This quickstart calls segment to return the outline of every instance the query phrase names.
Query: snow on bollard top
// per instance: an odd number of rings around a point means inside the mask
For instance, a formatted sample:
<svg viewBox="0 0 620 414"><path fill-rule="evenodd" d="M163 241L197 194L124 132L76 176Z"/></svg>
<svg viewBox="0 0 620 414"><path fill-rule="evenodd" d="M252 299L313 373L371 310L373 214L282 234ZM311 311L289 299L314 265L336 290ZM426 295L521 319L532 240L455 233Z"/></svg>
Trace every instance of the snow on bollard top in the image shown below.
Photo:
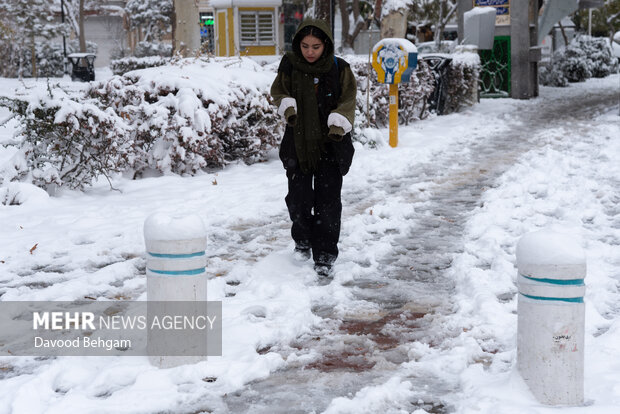
<svg viewBox="0 0 620 414"><path fill-rule="evenodd" d="M579 242L579 238L571 234L549 229L544 229L524 235L518 242L516 252L518 269L520 274L531 277L543 277L564 280L584 278L586 273L586 254Z"/></svg>
<svg viewBox="0 0 620 414"><path fill-rule="evenodd" d="M144 224L144 235L147 251L151 253L168 253L173 254L192 253L206 250L206 229L202 220L199 216L194 214L185 216L173 216L163 213L154 213L147 217Z"/></svg>
<svg viewBox="0 0 620 414"><path fill-rule="evenodd" d="M464 13L464 17L465 21L468 21L472 16L490 14L496 15L496 11L495 7L491 6L477 6L479 7L475 7Z"/></svg>

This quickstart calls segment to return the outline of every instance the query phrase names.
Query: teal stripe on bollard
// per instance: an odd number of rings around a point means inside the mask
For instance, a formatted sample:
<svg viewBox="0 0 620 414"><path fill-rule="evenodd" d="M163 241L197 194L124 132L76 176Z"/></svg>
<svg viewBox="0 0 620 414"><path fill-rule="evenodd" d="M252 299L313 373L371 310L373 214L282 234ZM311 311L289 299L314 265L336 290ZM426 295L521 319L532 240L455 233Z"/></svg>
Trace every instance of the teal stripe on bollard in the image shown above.
<svg viewBox="0 0 620 414"><path fill-rule="evenodd" d="M171 271L157 270L149 269L147 270L151 272L157 274L172 276L196 275L198 275L205 272L205 268L203 266L203 268L187 270L177 271Z"/></svg>
<svg viewBox="0 0 620 414"><path fill-rule="evenodd" d="M559 301L573 303L583 303L584 301L583 297L565 298L561 298L545 297L528 295L521 293L519 293L523 296L527 298L535 300L548 301Z"/></svg>
<svg viewBox="0 0 620 414"><path fill-rule="evenodd" d="M538 282L551 284L556 285L584 285L584 279L572 279L564 280L560 279L540 278L535 278L523 275L520 275L529 280L530 280Z"/></svg>
<svg viewBox="0 0 620 414"><path fill-rule="evenodd" d="M204 256L206 251L202 251L200 252L185 254L167 254L155 253L147 252L150 256L160 258L180 259Z"/></svg>

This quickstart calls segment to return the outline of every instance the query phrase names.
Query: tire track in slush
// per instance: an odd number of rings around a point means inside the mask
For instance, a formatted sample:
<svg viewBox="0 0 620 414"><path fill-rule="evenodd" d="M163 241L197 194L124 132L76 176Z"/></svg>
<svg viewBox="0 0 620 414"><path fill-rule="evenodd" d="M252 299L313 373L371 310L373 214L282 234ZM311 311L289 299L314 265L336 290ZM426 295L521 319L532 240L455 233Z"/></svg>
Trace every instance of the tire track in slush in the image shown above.
<svg viewBox="0 0 620 414"><path fill-rule="evenodd" d="M285 369L272 373L268 378L252 382L243 389L224 398L225 408L214 412L249 413L295 413L322 412L335 397L351 397L364 386L384 383L392 377L400 364L409 361L407 345L416 341L439 349L448 338L458 335L461 331L452 331L442 322L453 310L450 299L454 292L454 283L445 276L453 257L463 251L461 236L469 214L480 204L480 196L521 156L534 148L549 144L540 140L542 133L551 128L569 128L614 105L617 98L614 91L586 91L578 88L570 100L547 100L540 98L531 105L525 106L514 117L516 126L507 132L482 138L469 146L465 158L458 147L440 154L430 163L414 165L401 177L379 178L360 194L361 189L345 190L344 202L353 213L361 214L371 206L392 198L412 205L414 212L406 218L407 226L390 234L376 234L373 238L391 242L392 253L380 258L377 271L345 283L356 303L360 305L359 312L349 311L344 317L336 308L336 303L317 303L312 310L326 322L314 332L286 345L274 345L257 352L278 352L285 357L294 352L298 355L315 356L310 363L289 363ZM421 408L431 413L451 412L451 407L442 401L442 396L456 390L442 379L424 372L423 376L401 378L413 384L411 398L405 408L412 411ZM420 181L420 177L433 177L430 195L410 185ZM511 300L513 293L507 292L498 296L499 301ZM361 257L357 265L368 266Z"/></svg>

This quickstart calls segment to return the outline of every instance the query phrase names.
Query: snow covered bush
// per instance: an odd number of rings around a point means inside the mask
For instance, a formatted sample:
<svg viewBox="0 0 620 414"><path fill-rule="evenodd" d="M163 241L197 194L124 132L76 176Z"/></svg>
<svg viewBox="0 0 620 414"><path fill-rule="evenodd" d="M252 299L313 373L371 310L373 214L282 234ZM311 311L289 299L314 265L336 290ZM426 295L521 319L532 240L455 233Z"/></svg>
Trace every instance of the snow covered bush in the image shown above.
<svg viewBox="0 0 620 414"><path fill-rule="evenodd" d="M50 96L29 102L2 98L0 105L9 106L21 121L18 134L22 140L18 157L23 157L23 162L14 162L14 179L20 179L44 188L56 185L80 189L91 183L100 176L108 177L112 172L121 172L127 163L128 149L126 141L126 124L110 109L101 109L97 102L91 101L78 102L56 88Z"/></svg>
<svg viewBox="0 0 620 414"><path fill-rule="evenodd" d="M444 106L443 114L458 112L462 107L474 105L478 100L478 88L480 69L480 60L477 53L464 52L466 53L456 53L451 55L452 61L448 69L445 80L446 84L446 102Z"/></svg>
<svg viewBox="0 0 620 414"><path fill-rule="evenodd" d="M30 182L44 188L59 186L82 189L101 176L108 178L114 173L123 172L138 178L148 171L192 175L207 167L218 167L235 160L250 162L259 161L267 151L276 145L283 131L276 109L269 102L268 85L273 77L271 72L263 69L249 59L216 59L209 61L186 59L164 68L153 68L99 82L92 82L89 89L70 96L59 89L50 89L47 95L33 98L28 101L0 98L0 106L8 107L20 119L19 152L4 170L4 180Z"/></svg>
<svg viewBox="0 0 620 414"><path fill-rule="evenodd" d="M538 77L540 85L559 87L563 87L568 86L569 82L567 78L562 71L558 67L551 64L540 64L538 70Z"/></svg>
<svg viewBox="0 0 620 414"><path fill-rule="evenodd" d="M206 168L219 167L238 159L249 163L258 161L281 140L284 125L271 101L269 91L278 64L261 66L250 58L232 58L204 58L176 59L167 65L139 70L98 82L91 82L87 89L74 92L70 95L57 87L50 86L43 96L33 96L25 100L0 98L0 106L8 107L21 123L17 138L17 153L3 169L1 180L29 182L44 188L59 186L81 189L101 177L111 178L114 173L122 173L135 178L154 173L192 175ZM354 139L370 145L378 138L367 126L365 114L369 114L371 128L388 126L388 85L377 83L375 72L369 72L366 57L348 57L357 78L358 90ZM434 88L434 75L427 63L421 60L410 82L400 85L400 122L404 125L429 116L428 99ZM468 75L460 78L457 91L476 77ZM369 76L369 108L365 98ZM466 73L458 64L454 70L458 73ZM456 99L463 99L464 93L455 93Z"/></svg>
<svg viewBox="0 0 620 414"><path fill-rule="evenodd" d="M160 56L149 56L147 57L129 57L113 60L110 63L110 68L115 75L122 75L128 72L135 70L148 68L162 66L168 64L172 59Z"/></svg>
<svg viewBox="0 0 620 414"><path fill-rule="evenodd" d="M555 51L552 57L552 63L545 65L541 65L539 69L539 80L542 85L553 86L567 86L569 82L581 82L591 77L605 77L616 71L618 63L614 58L608 43L602 38L594 38L587 36L576 36L567 47Z"/></svg>

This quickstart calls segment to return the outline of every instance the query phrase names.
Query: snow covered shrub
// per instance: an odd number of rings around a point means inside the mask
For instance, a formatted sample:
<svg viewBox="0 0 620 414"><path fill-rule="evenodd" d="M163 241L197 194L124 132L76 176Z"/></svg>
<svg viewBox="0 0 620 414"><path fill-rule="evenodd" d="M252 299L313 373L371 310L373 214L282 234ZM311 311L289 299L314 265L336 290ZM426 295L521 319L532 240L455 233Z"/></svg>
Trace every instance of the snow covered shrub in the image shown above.
<svg viewBox="0 0 620 414"><path fill-rule="evenodd" d="M570 45L558 53L559 57L558 66L569 82L582 82L591 77L592 73L590 69L591 65L584 50L577 47L573 47L573 42Z"/></svg>
<svg viewBox="0 0 620 414"><path fill-rule="evenodd" d="M186 88L174 90L161 85L138 85L140 76L115 76L109 80L94 84L87 92L88 97L96 99L101 105L111 107L128 125L127 132L131 147L131 153L126 167L139 177L147 168L165 173L193 174L208 165L223 166L223 157L220 143L209 134L210 123L209 116L194 92Z"/></svg>
<svg viewBox="0 0 620 414"><path fill-rule="evenodd" d="M33 98L30 102L0 98L0 106L8 107L20 120L18 155L5 166L4 181L28 181L45 188L55 185L81 189L101 176L107 177L116 172L132 173L135 178L150 170L162 173L193 174L207 167L220 167L233 160L256 162L282 137L282 127L276 108L270 104L267 83L270 73L248 59L235 59L233 63L240 68L232 68L226 59L207 62L188 58L165 68L133 72L124 76L115 76L105 81L91 83L88 89L70 97L58 89L50 89L45 97ZM212 75L227 70L232 74L227 82ZM255 77L265 84L259 87L252 82Z"/></svg>
<svg viewBox="0 0 620 414"><path fill-rule="evenodd" d="M135 70L161 66L168 64L172 59L160 56L151 56L147 57L128 57L110 61L110 68L115 75L122 75L128 72Z"/></svg>
<svg viewBox="0 0 620 414"><path fill-rule="evenodd" d="M267 150L276 146L281 137L282 133L280 118L275 109L270 103L270 96L267 91L260 95L256 96L249 90L245 88L234 89L237 98L229 105L219 105L212 101L207 101L205 105L208 109L211 116L211 130L213 135L217 137L222 146L225 161L231 161L237 159L242 159L247 162L258 161Z"/></svg>
<svg viewBox="0 0 620 414"><path fill-rule="evenodd" d="M568 82L581 82L591 77L606 77L617 70L617 62L613 57L611 50L607 42L602 38L594 38L587 36L576 36L567 47L555 51L553 55L551 64L539 66L539 80L541 84L551 86L567 86Z"/></svg>
<svg viewBox="0 0 620 414"><path fill-rule="evenodd" d="M448 69L445 80L446 94L446 101L443 110L443 114L447 114L457 112L465 106L471 106L478 102L478 88L480 68L480 60L477 53L465 53L458 53L451 55L452 61Z"/></svg>
<svg viewBox="0 0 620 414"><path fill-rule="evenodd" d="M44 189L54 185L78 189L90 184L101 175L108 177L110 173L122 171L127 163L128 155L128 147L125 140L126 124L110 109L103 110L93 101L79 102L55 90L56 96L36 99L31 102L12 100L11 109L21 121L18 133L22 140L20 150L25 162L25 167L17 171L16 178L28 181ZM6 97L0 104L7 106Z"/></svg>
<svg viewBox="0 0 620 414"><path fill-rule="evenodd" d="M617 61L612 54L611 49L605 38L595 38L587 36L579 36L574 41L576 47L584 50L586 54L592 77L599 78L608 76L617 70Z"/></svg>

